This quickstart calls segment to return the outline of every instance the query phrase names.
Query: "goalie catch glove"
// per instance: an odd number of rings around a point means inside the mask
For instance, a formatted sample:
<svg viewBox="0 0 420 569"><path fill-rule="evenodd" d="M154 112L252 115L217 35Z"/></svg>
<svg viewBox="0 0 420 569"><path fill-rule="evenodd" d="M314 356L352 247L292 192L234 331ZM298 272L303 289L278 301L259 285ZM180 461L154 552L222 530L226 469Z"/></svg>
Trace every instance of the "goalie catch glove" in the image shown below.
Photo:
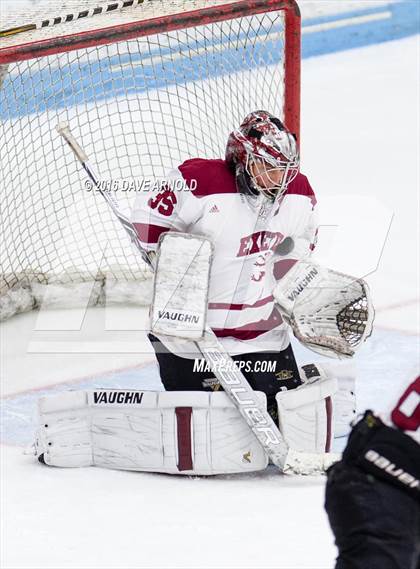
<svg viewBox="0 0 420 569"><path fill-rule="evenodd" d="M295 264L276 285L273 291L274 299L283 318L291 327L294 335L303 345L317 353L332 357L352 357L356 351L371 334L373 325L374 313L368 286L365 281L327 268L309 261L300 261Z"/></svg>

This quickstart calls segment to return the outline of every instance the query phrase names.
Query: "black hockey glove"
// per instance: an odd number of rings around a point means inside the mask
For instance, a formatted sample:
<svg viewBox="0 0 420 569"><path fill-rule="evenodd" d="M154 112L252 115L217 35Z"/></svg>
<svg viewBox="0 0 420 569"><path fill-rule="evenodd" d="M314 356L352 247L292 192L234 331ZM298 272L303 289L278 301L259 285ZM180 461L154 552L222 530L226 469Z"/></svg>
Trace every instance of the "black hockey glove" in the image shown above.
<svg viewBox="0 0 420 569"><path fill-rule="evenodd" d="M360 421L356 424L351 433L346 447L343 453L342 462L349 465L354 465L378 478L398 486L408 492L420 501L420 446L416 441L401 431L387 426L368 409Z"/></svg>

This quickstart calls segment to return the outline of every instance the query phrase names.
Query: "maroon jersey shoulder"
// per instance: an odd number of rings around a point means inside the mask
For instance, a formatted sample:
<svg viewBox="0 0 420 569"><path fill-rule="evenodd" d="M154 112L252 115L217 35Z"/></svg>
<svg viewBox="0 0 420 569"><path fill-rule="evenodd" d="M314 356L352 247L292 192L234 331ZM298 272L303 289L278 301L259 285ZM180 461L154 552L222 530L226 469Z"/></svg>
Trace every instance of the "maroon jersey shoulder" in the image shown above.
<svg viewBox="0 0 420 569"><path fill-rule="evenodd" d="M234 175L228 167L225 161L221 159L206 159L196 158L187 160L179 166L179 170L188 186L191 187L191 181L196 179L196 187L192 192L195 197L204 197L209 195L233 193L237 192L235 179Z"/></svg>
<svg viewBox="0 0 420 569"><path fill-rule="evenodd" d="M285 195L301 195L306 196L310 199L313 206L317 205L316 204L316 199L315 194L306 176L300 173L298 173L295 179L290 183L288 187Z"/></svg>

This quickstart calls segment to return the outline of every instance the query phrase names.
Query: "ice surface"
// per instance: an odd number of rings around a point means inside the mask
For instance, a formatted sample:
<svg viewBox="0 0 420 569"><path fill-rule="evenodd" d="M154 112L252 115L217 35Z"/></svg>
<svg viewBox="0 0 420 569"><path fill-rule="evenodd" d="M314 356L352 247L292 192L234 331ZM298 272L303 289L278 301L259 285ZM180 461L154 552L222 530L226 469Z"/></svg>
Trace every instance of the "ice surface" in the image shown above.
<svg viewBox="0 0 420 569"><path fill-rule="evenodd" d="M20 315L1 326L4 359L2 366L3 417L2 476L2 565L6 568L128 568L222 568L333 569L335 549L323 508L324 478L283 478L273 469L251 476L223 476L199 479L95 469L60 470L42 467L22 453L22 445L31 439L33 407L39 394L71 387L110 385L150 389L160 387L156 369L144 333L146 310L133 308L92 308L69 333L65 328L68 311L52 312L50 316L33 313ZM359 408L387 406L406 377L417 373L418 364L418 224L417 220L418 108L418 37L407 39L308 60L303 62L303 171L308 175L321 203L321 228L318 257L328 259L334 268L363 274L367 265L377 313L374 335L357 356ZM353 221L354 242L346 236L337 238L337 221L343 208ZM299 362L313 361L317 357L296 346ZM369 216L362 209L369 206Z"/></svg>

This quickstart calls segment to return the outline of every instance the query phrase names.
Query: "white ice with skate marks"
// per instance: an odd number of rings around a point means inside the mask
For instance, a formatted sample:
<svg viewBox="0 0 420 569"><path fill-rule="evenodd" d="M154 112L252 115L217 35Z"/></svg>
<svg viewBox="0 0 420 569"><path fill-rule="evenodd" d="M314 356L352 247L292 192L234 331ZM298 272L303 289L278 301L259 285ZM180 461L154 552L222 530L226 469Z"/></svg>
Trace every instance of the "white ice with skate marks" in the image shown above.
<svg viewBox="0 0 420 569"><path fill-rule="evenodd" d="M2 445L2 564L8 568L203 568L224 567L294 569L332 569L336 551L323 509L324 480L320 478L284 478L272 469L254 475L193 479L88 468L71 470L41 468L30 456L22 456L22 447ZM303 168L315 188L322 210L335 200L337 217L346 203L348 216L354 216L353 233L356 238L362 230L351 197L343 202L343 194L369 199L392 213L392 222L378 262L368 277L377 310L376 325L372 337L357 355L359 411L369 406L386 407L407 377L418 372L417 297L418 224L416 219L418 142L416 121L418 84L417 63L418 38L408 39L309 60L303 62ZM32 427L27 405L33 406L41 392L27 392L36 387L52 392L69 387L82 388L82 384L162 389L144 331L148 316L145 308L88 309L80 331L57 330L57 323L66 319L67 311L53 311L48 326L34 331L38 314L21 315L2 325L3 364L2 385L6 414L13 417L3 434L9 443L29 441ZM364 243L349 240L347 249L336 252L336 267L351 273L360 258L364 262ZM335 228L328 223L321 228L319 246L327 249ZM297 346L296 351L300 364L319 358ZM36 339L44 350L27 352ZM404 168L395 164L396 153L404 157ZM16 440L16 430L24 422L21 439ZM334 220L334 207L328 207L328 220ZM364 239L368 247L374 231Z"/></svg>

